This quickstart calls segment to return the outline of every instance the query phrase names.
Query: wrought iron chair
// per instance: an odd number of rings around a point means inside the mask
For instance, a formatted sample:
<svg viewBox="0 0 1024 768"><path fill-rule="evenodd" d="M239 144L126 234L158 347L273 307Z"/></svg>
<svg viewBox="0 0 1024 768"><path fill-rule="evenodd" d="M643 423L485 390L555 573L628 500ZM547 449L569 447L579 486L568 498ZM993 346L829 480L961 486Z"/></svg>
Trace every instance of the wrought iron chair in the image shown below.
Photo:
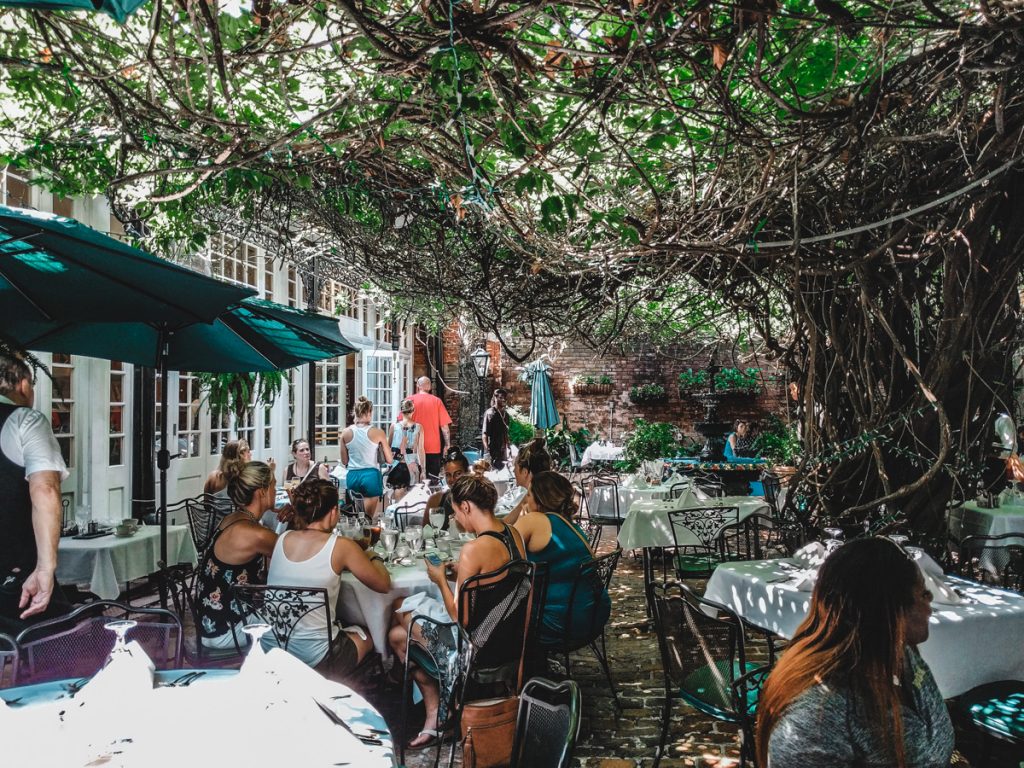
<svg viewBox="0 0 1024 768"><path fill-rule="evenodd" d="M398 530L403 531L410 523L413 517L418 515L421 520L420 524L427 522L426 500L412 504L405 504L399 503L393 513L393 517Z"/></svg>
<svg viewBox="0 0 1024 768"><path fill-rule="evenodd" d="M696 472L693 477L693 482L695 486L710 497L717 498L724 496L724 484L721 478L715 474L704 472Z"/></svg>
<svg viewBox="0 0 1024 768"><path fill-rule="evenodd" d="M780 512L781 479L775 474L766 470L762 474L760 479L763 487L765 501L770 506L773 517L777 517Z"/></svg>
<svg viewBox="0 0 1024 768"><path fill-rule="evenodd" d="M590 543L592 549L596 551L599 544L604 527L613 527L617 530L621 527L624 521L620 507L619 492L619 483L617 479L609 476L598 475L593 478L592 489L595 494L610 494L611 513L602 512L595 515L594 508L589 508L589 520L593 531Z"/></svg>
<svg viewBox="0 0 1024 768"><path fill-rule="evenodd" d="M235 648L223 649L208 648L203 645L199 636L200 618L195 595L195 584L197 572L190 564L179 564L165 569L160 573L161 589L168 595L169 603L185 629L183 636L183 655L189 665L196 668L237 668L243 660L249 645L236 642ZM192 632L187 631L190 625Z"/></svg>
<svg viewBox="0 0 1024 768"><path fill-rule="evenodd" d="M326 627L328 647L333 647L333 633L330 607L326 588L237 584L232 586L230 598L237 601L240 613L249 621L267 623L271 629L266 637L270 637L277 646L286 651L297 626L307 617L320 611L326 611Z"/></svg>
<svg viewBox="0 0 1024 768"><path fill-rule="evenodd" d="M755 730L756 711L762 689L772 669L772 665L765 665L756 668L738 677L732 684L732 693L733 709L737 714L741 732L741 765L749 764L756 767Z"/></svg>
<svg viewBox="0 0 1024 768"><path fill-rule="evenodd" d="M465 580L459 588L458 622L439 622L420 615L413 616L407 643L407 658L438 678L441 691L438 730L446 729L450 722L457 728L461 702L486 695L513 695L520 689L526 640L532 615L531 606L534 565L524 560L515 560L490 573L476 575ZM407 663L403 683L403 733L406 729L409 671ZM423 642L414 639L414 627L418 627ZM453 765L455 748L453 743L449 757L449 765ZM404 763L404 747L400 747L399 759ZM435 765L440 757L440 744L435 759Z"/></svg>
<svg viewBox="0 0 1024 768"><path fill-rule="evenodd" d="M14 638L6 634L0 633L0 689L7 688L15 685L18 678L18 669L20 649Z"/></svg>
<svg viewBox="0 0 1024 768"><path fill-rule="evenodd" d="M677 578L690 578L708 575L721 559L725 558L725 549L721 534L725 526L738 523L739 507L714 506L676 510L668 512L675 548L675 565Z"/></svg>
<svg viewBox="0 0 1024 768"><path fill-rule="evenodd" d="M569 462L567 476L570 482L578 481L582 482L584 479L585 469L582 465L578 450L575 444L570 440L568 444Z"/></svg>
<svg viewBox="0 0 1024 768"><path fill-rule="evenodd" d="M183 630L179 618L169 610L157 608L135 608L113 601L99 600L85 605L66 615L34 624L23 630L16 639L21 652L18 674L18 684L38 683L64 679L90 677L103 667L114 644L115 635L104 627L113 620L130 619L139 623L127 633L126 640L139 642L158 670L181 668Z"/></svg>
<svg viewBox="0 0 1024 768"><path fill-rule="evenodd" d="M662 728L654 768L659 765L666 743L673 700L678 698L701 712L719 720L736 723L740 720L733 707L732 686L736 679L758 666L746 662L744 625L732 610L695 595L687 586L678 582L653 583L649 588L649 602L653 608L653 616L661 654L665 691L662 715Z"/></svg>
<svg viewBox="0 0 1024 768"><path fill-rule="evenodd" d="M973 535L965 537L958 545L957 571L961 576L980 582L997 583L1005 587L1021 591L1024 587L1024 547L1020 543L1024 538L1024 533L1007 533L998 535Z"/></svg>
<svg viewBox="0 0 1024 768"><path fill-rule="evenodd" d="M612 552L581 564L569 598L565 620L565 630L561 640L551 648L563 654L565 659L566 675L571 676L570 653L588 646L596 657L604 672L617 707L621 708L614 682L611 677L605 642L605 624L596 610L592 611L584 631L580 631L573 623L577 601L589 600L592 605L598 605L607 591L616 566L623 551L619 548ZM582 642L573 638L588 638Z"/></svg>
<svg viewBox="0 0 1024 768"><path fill-rule="evenodd" d="M785 557L791 554L780 538L780 533L773 518L759 514L752 514L742 520L724 526L720 535L721 546L726 560L756 560Z"/></svg>
<svg viewBox="0 0 1024 768"><path fill-rule="evenodd" d="M365 517L365 509L364 496L357 492L348 489L347 494L351 508L351 514L352 514L358 517Z"/></svg>
<svg viewBox="0 0 1024 768"><path fill-rule="evenodd" d="M527 681L521 694L515 735L511 757L510 768L568 768L571 762L580 727L581 698L579 688L575 682L567 680L557 684L538 677Z"/></svg>
<svg viewBox="0 0 1024 768"><path fill-rule="evenodd" d="M222 518L231 512L233 506L229 500L204 494L193 499L186 499L184 503L191 536L197 553L201 556L206 550Z"/></svg>

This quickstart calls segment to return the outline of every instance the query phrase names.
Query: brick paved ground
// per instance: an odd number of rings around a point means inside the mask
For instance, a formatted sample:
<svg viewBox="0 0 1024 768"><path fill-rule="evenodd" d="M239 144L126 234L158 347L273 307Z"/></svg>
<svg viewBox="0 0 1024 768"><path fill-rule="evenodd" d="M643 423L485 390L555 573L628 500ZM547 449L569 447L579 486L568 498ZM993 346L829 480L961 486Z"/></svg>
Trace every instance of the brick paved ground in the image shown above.
<svg viewBox="0 0 1024 768"><path fill-rule="evenodd" d="M651 768L658 741L663 693L660 659L655 635L647 629L640 562L628 556L621 560L611 585L613 608L607 638L612 671L623 708L617 712L600 666L587 650L572 655L572 675L581 687L583 699L582 728L573 763L580 768ZM739 737L736 725L719 722L678 702L673 705L669 739L669 749L661 765L666 768L738 766ZM379 689L366 692L391 725L397 742L401 737L396 691ZM980 768L977 738L958 729L958 754L954 765ZM993 768L1024 768L1024 757L1004 751L996 752L987 765ZM426 768L433 763L433 751L406 754L408 768ZM605 533L603 551L607 551L613 542L610 531ZM422 721L422 709L414 725L416 729ZM976 758L969 763L965 756Z"/></svg>

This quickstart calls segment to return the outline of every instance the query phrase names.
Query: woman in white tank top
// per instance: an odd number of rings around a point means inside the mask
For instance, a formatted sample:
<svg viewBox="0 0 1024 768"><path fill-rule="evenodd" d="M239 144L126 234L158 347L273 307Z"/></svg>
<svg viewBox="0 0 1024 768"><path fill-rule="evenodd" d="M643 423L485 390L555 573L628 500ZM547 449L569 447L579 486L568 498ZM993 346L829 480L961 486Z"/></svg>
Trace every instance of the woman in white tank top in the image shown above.
<svg viewBox="0 0 1024 768"><path fill-rule="evenodd" d="M293 530L284 533L277 539L267 577L267 585L325 588L331 611L336 607L342 572L349 570L364 584L374 591L385 593L391 589L390 577L379 555L372 553L368 556L356 542L338 536L333 531L338 519L338 491L331 482L315 479L303 483L293 491ZM350 673L373 648L373 642L356 632L336 631L333 648L328 645L327 611L317 610L301 618L293 630L286 650L312 667L321 667L340 676ZM274 647L277 643L272 632L263 636L264 648Z"/></svg>
<svg viewBox="0 0 1024 768"><path fill-rule="evenodd" d="M386 463L392 463L392 452L387 440L387 436L383 430L371 425L372 403L364 397L360 397L353 410L355 422L342 432L340 448L341 461L347 467L346 486L348 490L361 494L364 498L364 507L367 517L373 518L383 491L383 483L378 456L378 448L382 449Z"/></svg>

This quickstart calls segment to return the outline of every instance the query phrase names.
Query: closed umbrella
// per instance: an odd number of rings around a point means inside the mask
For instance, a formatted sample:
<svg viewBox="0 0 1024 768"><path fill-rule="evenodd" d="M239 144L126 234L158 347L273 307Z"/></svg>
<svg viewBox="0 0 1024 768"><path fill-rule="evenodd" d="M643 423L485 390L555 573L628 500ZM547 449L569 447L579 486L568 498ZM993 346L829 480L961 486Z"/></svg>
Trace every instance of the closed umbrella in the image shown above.
<svg viewBox="0 0 1024 768"><path fill-rule="evenodd" d="M99 11L106 13L121 23L147 0L0 0L0 6L4 7L21 8L46 11L66 11L70 10Z"/></svg>
<svg viewBox="0 0 1024 768"><path fill-rule="evenodd" d="M558 424L560 420L555 403L548 373L551 369L542 358L524 366L522 377L530 384L531 391L530 420L537 429L545 430Z"/></svg>
<svg viewBox="0 0 1024 768"><path fill-rule="evenodd" d="M225 310L211 323L196 323L176 328L155 328L148 323L110 322L63 323L46 330L42 323L17 325L14 340L25 348L42 351L62 352L123 361L160 369L162 378L161 438L158 465L161 485L160 508L165 512L167 503L166 473L170 460L167 437L169 411L167 401L169 370L185 370L217 373L270 371L290 368L304 363L345 355L357 350L342 337L337 319L258 299L249 298ZM166 563L166 514L161 514L161 560Z"/></svg>

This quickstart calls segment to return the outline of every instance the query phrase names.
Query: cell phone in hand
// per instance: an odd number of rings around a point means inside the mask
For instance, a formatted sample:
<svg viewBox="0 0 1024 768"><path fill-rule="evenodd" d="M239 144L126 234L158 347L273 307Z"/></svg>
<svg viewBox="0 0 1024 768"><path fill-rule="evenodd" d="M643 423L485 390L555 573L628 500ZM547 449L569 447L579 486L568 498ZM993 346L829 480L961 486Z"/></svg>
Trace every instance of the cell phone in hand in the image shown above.
<svg viewBox="0 0 1024 768"><path fill-rule="evenodd" d="M432 566L437 566L441 565L442 561L437 554L431 553L425 554L425 558Z"/></svg>

